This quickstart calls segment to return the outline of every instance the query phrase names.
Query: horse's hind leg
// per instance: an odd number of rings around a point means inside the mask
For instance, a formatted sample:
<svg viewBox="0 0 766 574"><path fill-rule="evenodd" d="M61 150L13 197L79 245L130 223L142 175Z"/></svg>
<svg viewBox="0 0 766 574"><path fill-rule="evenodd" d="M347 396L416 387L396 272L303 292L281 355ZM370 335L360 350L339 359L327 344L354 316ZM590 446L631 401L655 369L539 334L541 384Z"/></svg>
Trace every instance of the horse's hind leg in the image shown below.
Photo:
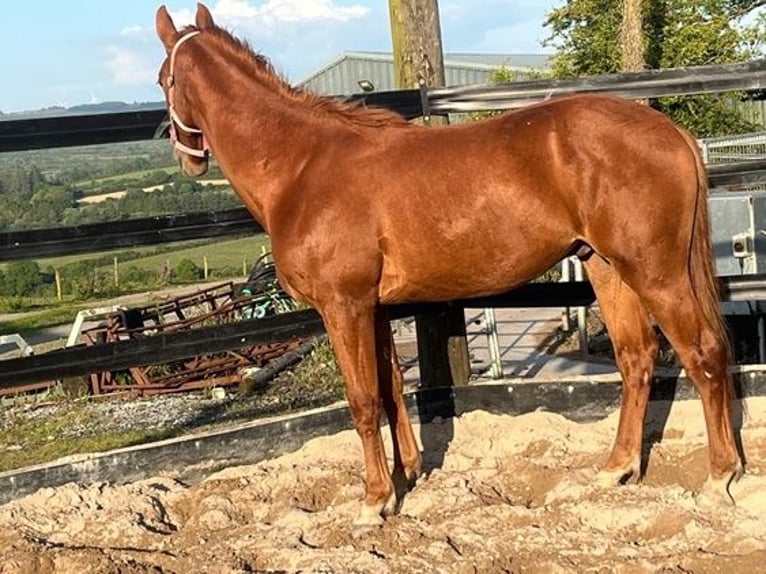
<svg viewBox="0 0 766 574"><path fill-rule="evenodd" d="M623 282L615 270L599 256L594 254L585 264L589 278L595 290L603 318L608 330L622 378L622 389L621 408L617 434L609 459L598 477L599 483L611 485L620 483L632 476L639 476L640 470L644 423L655 362L659 347L658 342L647 311L633 290Z"/></svg>
<svg viewBox="0 0 766 574"><path fill-rule="evenodd" d="M741 475L743 469L736 446L731 416L732 385L728 369L728 353L725 335L717 333L706 318L696 298L688 279L684 278L675 282L668 282L669 288L655 288L649 291L650 300L648 304L659 325L678 354L689 376L699 392L703 406L709 443L710 478L705 490L707 497L716 502L732 503L728 490L729 484Z"/></svg>
<svg viewBox="0 0 766 574"><path fill-rule="evenodd" d="M398 494L411 489L421 472L421 457L403 397L403 379L396 352L387 311L383 308L378 308L376 315L376 337L378 348L378 379L383 406L389 421L393 445L394 466L393 478Z"/></svg>

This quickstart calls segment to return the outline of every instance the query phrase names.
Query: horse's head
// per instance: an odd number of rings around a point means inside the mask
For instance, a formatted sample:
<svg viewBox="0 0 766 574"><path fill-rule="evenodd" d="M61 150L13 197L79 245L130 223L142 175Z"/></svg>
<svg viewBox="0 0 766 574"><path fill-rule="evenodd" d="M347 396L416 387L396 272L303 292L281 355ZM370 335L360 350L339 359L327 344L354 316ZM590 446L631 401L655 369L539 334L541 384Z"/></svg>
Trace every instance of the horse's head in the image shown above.
<svg viewBox="0 0 766 574"><path fill-rule="evenodd" d="M184 172L192 177L200 176L208 171L209 150L206 138L200 129L198 105L189 98L188 85L191 80L191 66L180 67L176 65L176 57L182 45L189 41L194 42L194 37L207 29L215 27L211 14L204 5L198 4L196 19L196 29L190 28L179 33L164 5L159 8L156 15L156 31L165 48L167 56L161 65L158 82L164 92L170 119L170 134L176 157L179 161Z"/></svg>

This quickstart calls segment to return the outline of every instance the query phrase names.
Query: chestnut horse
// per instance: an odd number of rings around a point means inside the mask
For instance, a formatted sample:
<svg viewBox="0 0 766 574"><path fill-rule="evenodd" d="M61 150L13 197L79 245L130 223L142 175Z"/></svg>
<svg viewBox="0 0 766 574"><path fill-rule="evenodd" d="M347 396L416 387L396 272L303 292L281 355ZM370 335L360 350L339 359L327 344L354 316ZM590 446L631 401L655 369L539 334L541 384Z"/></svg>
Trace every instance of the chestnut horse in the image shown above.
<svg viewBox="0 0 766 574"><path fill-rule="evenodd" d="M695 141L663 115L643 105L608 96L583 95L558 98L479 122L430 129L411 125L392 112L355 106L292 88L276 74L267 60L215 24L208 9L198 4L196 24L178 32L164 6L157 11L156 29L168 55L158 75L169 108L178 158L185 172L196 177L208 170L208 145L240 198L270 236L281 285L292 295L320 311L344 377L351 413L362 442L366 472L366 491L357 524L376 525L397 506L394 482L404 478L411 487L420 472L421 458L402 396L402 381L384 305L401 302L440 301L499 293L529 281L574 251L582 255L612 340L623 381L622 403L616 441L598 481L614 485L640 472L643 426L658 346L652 316L672 344L700 393L708 432L710 477L705 489L717 502L730 501L728 486L742 471L732 426L728 344L720 312L709 237L706 176ZM379 428L384 410L392 428L394 470L389 469Z"/></svg>

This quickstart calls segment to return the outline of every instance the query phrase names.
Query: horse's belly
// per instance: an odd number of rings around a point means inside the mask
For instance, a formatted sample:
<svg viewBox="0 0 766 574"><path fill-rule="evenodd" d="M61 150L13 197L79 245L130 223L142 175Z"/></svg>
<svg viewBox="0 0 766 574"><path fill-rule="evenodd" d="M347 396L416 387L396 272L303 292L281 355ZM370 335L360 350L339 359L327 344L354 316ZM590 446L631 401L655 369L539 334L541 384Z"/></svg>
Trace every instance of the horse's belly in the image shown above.
<svg viewBox="0 0 766 574"><path fill-rule="evenodd" d="M400 219L389 225L378 241L382 264L377 294L381 302L390 303L413 301L439 301L488 295L505 291L537 277L559 261L571 248L574 239L570 224L561 220L565 217L521 217L528 212L518 209L514 212L494 205L483 209L473 209L461 212L473 217L461 217L423 218L421 223Z"/></svg>
<svg viewBox="0 0 766 574"><path fill-rule="evenodd" d="M390 303L424 301L440 301L489 295L502 292L524 283L538 276L559 260L558 254L540 254L536 257L518 258L507 252L504 260L500 263L496 257L472 258L462 261L456 257L439 261L419 259L405 262L385 258L379 284L378 295L381 303Z"/></svg>

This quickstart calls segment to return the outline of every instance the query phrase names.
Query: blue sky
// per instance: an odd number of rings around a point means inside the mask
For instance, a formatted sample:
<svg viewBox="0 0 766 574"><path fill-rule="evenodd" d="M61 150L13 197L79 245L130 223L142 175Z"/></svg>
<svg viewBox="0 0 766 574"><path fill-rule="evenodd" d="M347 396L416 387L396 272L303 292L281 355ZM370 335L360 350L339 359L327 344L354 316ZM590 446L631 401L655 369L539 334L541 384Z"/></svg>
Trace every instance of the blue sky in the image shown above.
<svg viewBox="0 0 766 574"><path fill-rule="evenodd" d="M3 3L3 15L0 21L0 73L3 87L0 91L0 111L9 112L114 100L133 102L161 100L161 93L155 83L157 70L164 54L154 31L154 15L161 2L157 0L131 0L127 2L96 0L43 1L39 0L14 1ZM359 50L391 50L387 0L207 0L216 21L250 42L253 47L271 59L274 65L292 82L298 81L344 51ZM520 53L544 52L538 41L547 35L542 25L546 13L562 0L439 0L444 51ZM165 2L177 25L191 23L196 5L192 0Z"/></svg>

